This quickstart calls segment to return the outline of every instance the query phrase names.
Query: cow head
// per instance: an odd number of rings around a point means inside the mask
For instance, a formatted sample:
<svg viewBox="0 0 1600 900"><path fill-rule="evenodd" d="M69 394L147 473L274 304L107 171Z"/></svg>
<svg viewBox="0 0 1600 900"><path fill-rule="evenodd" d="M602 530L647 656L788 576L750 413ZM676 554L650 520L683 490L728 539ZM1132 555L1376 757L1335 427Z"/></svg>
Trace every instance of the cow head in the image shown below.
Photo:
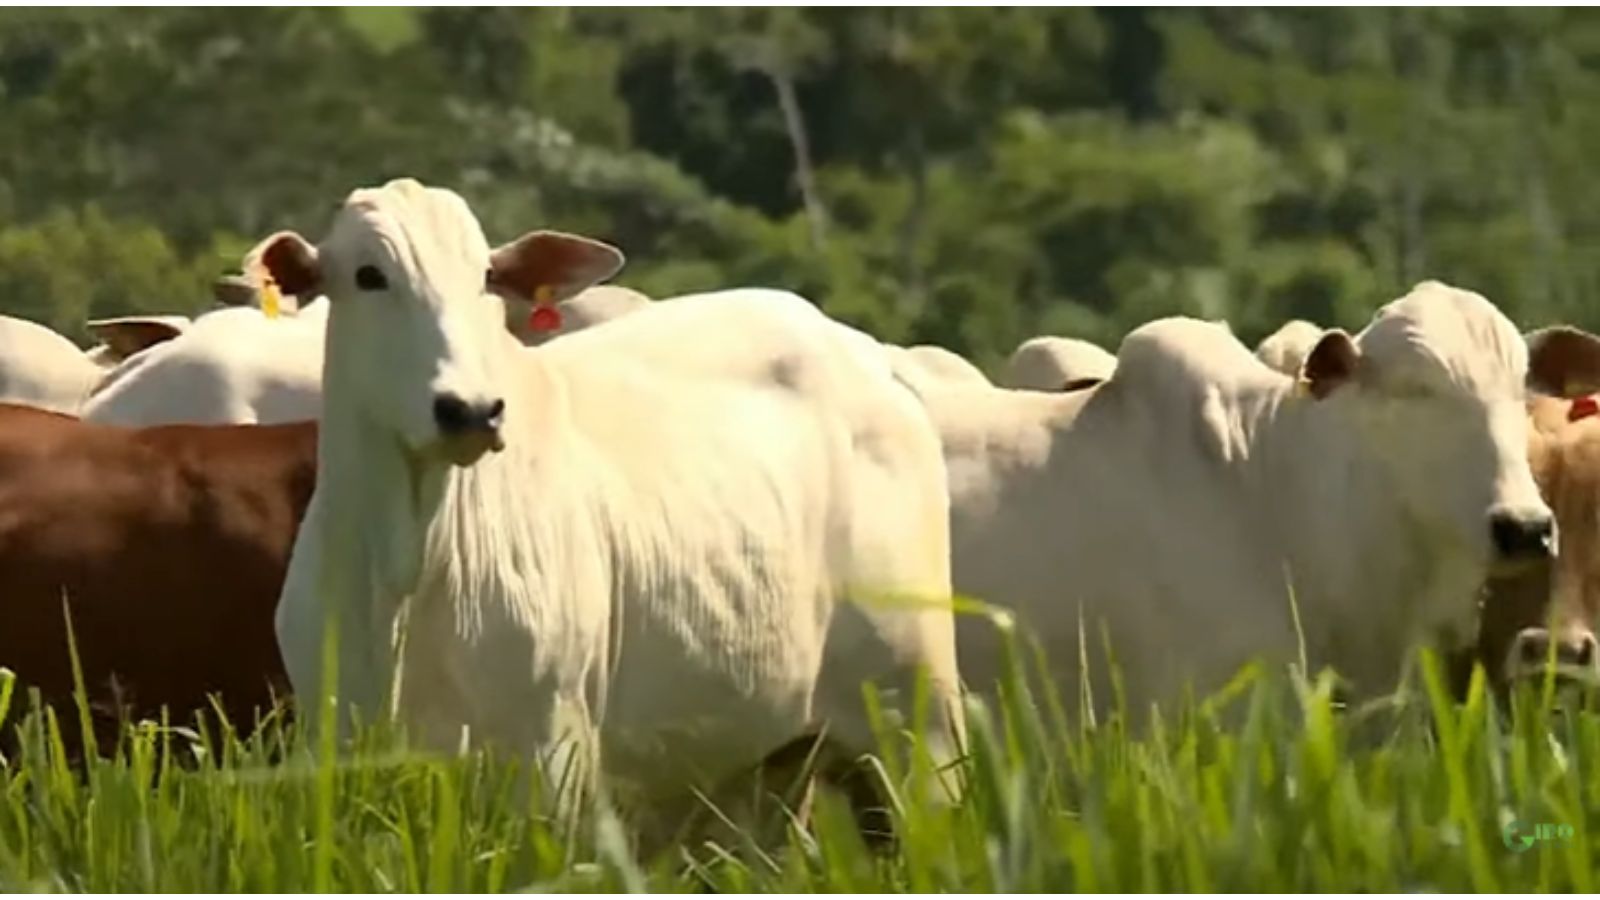
<svg viewBox="0 0 1600 900"><path fill-rule="evenodd" d="M1530 389L1571 396L1589 389L1600 366L1600 339L1570 329L1524 337L1483 296L1427 281L1382 309L1356 339L1336 330L1325 332L1308 354L1302 372L1309 393L1323 402L1336 399L1350 408L1360 436L1427 552L1473 563L1483 575L1509 575L1547 564L1555 546L1554 521L1534 482L1528 463L1528 422L1523 400Z"/></svg>
<svg viewBox="0 0 1600 900"><path fill-rule="evenodd" d="M1509 678L1541 676L1552 668L1559 678L1592 685L1600 681L1600 657L1593 628L1600 619L1600 516L1600 423L1587 413L1589 397L1572 401L1537 395L1528 401L1530 463L1542 494L1553 508L1559 527L1558 554L1548 577L1538 580L1528 578L1491 580L1485 604L1480 654L1492 676L1498 672Z"/></svg>
<svg viewBox="0 0 1600 900"><path fill-rule="evenodd" d="M495 368L507 356L502 304L489 299L490 292L530 298L542 290L558 299L611 275L621 266L621 252L593 240L551 232L533 232L491 252L478 222L463 199L455 193L402 178L378 188L357 190L346 199L325 239L316 247L295 233L282 232L265 239L248 257L270 273L284 292L305 296L324 293L330 301L324 384L330 408L339 403L340 414L361 417L367 426L391 435L411 454L469 466L488 451L503 448L502 425L507 411L505 376Z"/></svg>

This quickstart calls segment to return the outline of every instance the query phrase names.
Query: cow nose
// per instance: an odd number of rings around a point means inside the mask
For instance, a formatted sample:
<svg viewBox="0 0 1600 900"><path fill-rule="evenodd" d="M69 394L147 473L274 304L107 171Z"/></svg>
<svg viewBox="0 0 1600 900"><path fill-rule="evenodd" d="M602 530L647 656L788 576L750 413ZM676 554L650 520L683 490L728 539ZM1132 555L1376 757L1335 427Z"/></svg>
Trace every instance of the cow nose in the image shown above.
<svg viewBox="0 0 1600 900"><path fill-rule="evenodd" d="M436 395L433 405L433 416L442 435L457 436L475 432L496 432L500 428L505 408L504 400L498 398L487 402L473 404L452 392Z"/></svg>
<svg viewBox="0 0 1600 900"><path fill-rule="evenodd" d="M1552 517L1546 513L1510 512L1504 510L1492 512L1489 517L1490 535L1496 555L1503 560L1524 560L1545 558L1551 555L1554 526Z"/></svg>
<svg viewBox="0 0 1600 900"><path fill-rule="evenodd" d="M1547 628L1533 627L1518 632L1512 654L1518 670L1524 672L1536 672L1549 662L1553 662L1558 670L1584 672L1600 675L1600 647L1593 632L1585 628L1566 631L1556 640L1552 658L1551 633Z"/></svg>

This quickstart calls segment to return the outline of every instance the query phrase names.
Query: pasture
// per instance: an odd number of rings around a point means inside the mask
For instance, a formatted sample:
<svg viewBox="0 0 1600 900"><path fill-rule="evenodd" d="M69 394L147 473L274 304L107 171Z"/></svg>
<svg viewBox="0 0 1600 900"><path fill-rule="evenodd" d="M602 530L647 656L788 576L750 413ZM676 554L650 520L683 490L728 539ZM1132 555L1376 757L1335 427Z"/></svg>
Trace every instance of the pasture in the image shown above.
<svg viewBox="0 0 1600 900"><path fill-rule="evenodd" d="M887 850L866 847L843 804L823 794L809 830L790 829L785 846L758 848L737 840L678 847L644 860L633 854L626 825L599 803L576 822L563 824L545 814L535 791L519 792L516 765L483 752L449 758L408 753L396 735L367 731L347 754L307 745L294 727L272 722L250 740L151 723L129 725L114 756L73 767L50 715L29 715L22 744L0 788L0 890L113 891L858 891L1591 891L1595 888L1600 775L1583 765L1600 751L1600 715L1546 702L1537 685L1521 685L1513 718L1475 683L1465 704L1450 701L1434 657L1424 653L1412 679L1391 698L1359 710L1340 710L1328 680L1248 669L1225 690L1136 735L1119 715L1090 729L1067 726L1055 699L1034 697L1011 681L1004 708L969 712L970 752L960 765L968 795L952 809L898 791L891 794L897 845ZM0 692L7 707L26 702L8 675Z"/></svg>
<svg viewBox="0 0 1600 900"><path fill-rule="evenodd" d="M0 892L1595 892L1600 876L1600 461L1600 220L1586 203L1600 71L1594 16L1580 11L1002 10L284 8L0 11L0 426Z"/></svg>

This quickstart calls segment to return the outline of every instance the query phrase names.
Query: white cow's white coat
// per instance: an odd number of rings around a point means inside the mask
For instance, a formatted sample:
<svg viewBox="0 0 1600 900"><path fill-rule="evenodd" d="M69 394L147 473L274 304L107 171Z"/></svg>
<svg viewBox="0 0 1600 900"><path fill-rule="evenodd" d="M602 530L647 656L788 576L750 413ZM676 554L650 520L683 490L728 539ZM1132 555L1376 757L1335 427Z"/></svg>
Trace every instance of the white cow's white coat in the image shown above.
<svg viewBox="0 0 1600 900"><path fill-rule="evenodd" d="M1031 338L1021 344L1007 360L1003 381L1005 388L1058 392L1070 382L1092 379L1099 380L1110 378L1116 366L1117 358L1095 344L1080 339L1049 336Z"/></svg>
<svg viewBox="0 0 1600 900"><path fill-rule="evenodd" d="M318 696L324 625L338 613L340 697L372 715L399 668L392 704L416 737L452 749L466 737L549 759L571 749L609 775L655 796L727 777L798 737L820 730L851 751L872 745L859 699L864 679L877 679L902 701L913 670L929 671L934 687L932 730L959 729L948 583L947 504L938 440L914 396L894 379L876 342L835 325L793 294L754 290L681 298L530 350L507 334L500 306L479 296L490 250L466 204L453 194L402 181L352 194L316 255L318 276L335 303L330 320L317 489L297 541L276 622L280 643L297 695ZM428 411L441 391L478 403L504 399L503 451L476 458L439 432ZM360 265L382 266L387 289L357 292L350 275ZM933 605L912 610L888 598L911 595Z"/></svg>
<svg viewBox="0 0 1600 900"><path fill-rule="evenodd" d="M322 346L329 301L320 298L295 314L269 318L256 307L239 307L220 310L198 317L182 335L133 355L112 370L81 412L85 420L133 427L173 424L272 424L315 419L320 415Z"/></svg>
<svg viewBox="0 0 1600 900"><path fill-rule="evenodd" d="M918 389L942 433L951 485L954 583L958 593L1013 608L1047 647L1064 702L1079 699L1080 616L1096 702L1111 698L1102 657L1101 625L1108 630L1132 711L1177 697L1185 683L1213 690L1251 658L1295 660L1299 648L1289 596L1292 583L1312 666L1333 665L1363 690L1391 687L1407 647L1438 629L1470 630L1475 596L1491 559L1486 514L1493 507L1548 515L1529 473L1523 395L1530 354L1512 324L1480 296L1429 281L1385 308L1356 340L1361 356L1355 377L1320 401L1296 389L1294 381L1266 368L1221 325L1181 319L1155 321L1132 332L1120 348L1115 376L1095 389L1062 396L921 384ZM962 675L979 688L991 685L1000 668L999 647L985 622L958 620Z"/></svg>
<svg viewBox="0 0 1600 900"><path fill-rule="evenodd" d="M1303 320L1288 321L1276 331L1261 341L1256 348L1255 355L1269 367L1291 377L1297 377L1300 373L1305 360L1324 332L1322 328Z"/></svg>
<svg viewBox="0 0 1600 900"><path fill-rule="evenodd" d="M892 363L895 367L912 366L923 372L951 382L981 385L990 385L989 380L977 366L954 352L934 345L918 345L906 348L885 344L892 357Z"/></svg>
<svg viewBox="0 0 1600 900"><path fill-rule="evenodd" d="M45 326L23 319L0 316L0 402L19 404L75 415L104 373L102 369L71 341Z"/></svg>

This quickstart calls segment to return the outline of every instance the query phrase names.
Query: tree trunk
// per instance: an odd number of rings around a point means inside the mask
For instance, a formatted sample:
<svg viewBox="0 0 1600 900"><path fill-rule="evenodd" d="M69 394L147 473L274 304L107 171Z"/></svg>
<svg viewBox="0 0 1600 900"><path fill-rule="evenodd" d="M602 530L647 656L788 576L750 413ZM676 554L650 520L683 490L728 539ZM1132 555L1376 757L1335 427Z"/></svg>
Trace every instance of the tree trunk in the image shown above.
<svg viewBox="0 0 1600 900"><path fill-rule="evenodd" d="M776 67L767 67L766 72L774 87L794 156L795 176L810 227L813 249L820 251L826 243L827 217L825 208L816 187L806 128L790 75Z"/></svg>

